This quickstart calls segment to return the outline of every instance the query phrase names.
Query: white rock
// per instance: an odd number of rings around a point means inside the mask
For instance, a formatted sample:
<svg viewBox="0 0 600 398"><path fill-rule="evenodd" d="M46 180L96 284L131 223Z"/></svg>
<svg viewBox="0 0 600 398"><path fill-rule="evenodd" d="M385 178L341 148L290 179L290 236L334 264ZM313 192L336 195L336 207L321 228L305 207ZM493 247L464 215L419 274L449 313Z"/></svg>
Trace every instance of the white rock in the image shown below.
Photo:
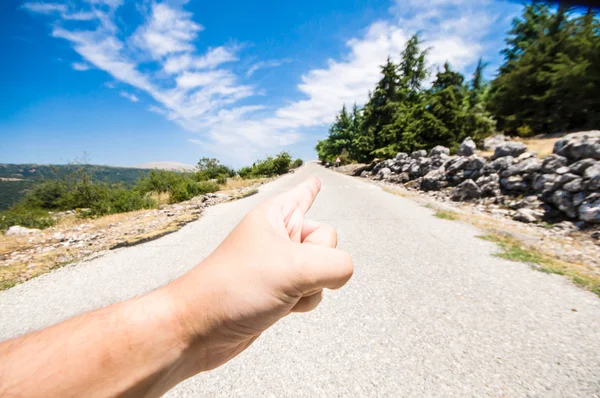
<svg viewBox="0 0 600 398"><path fill-rule="evenodd" d="M6 231L5 235L8 236L25 236L38 234L42 231L38 229L31 229L27 228L16 225L11 227Z"/></svg>

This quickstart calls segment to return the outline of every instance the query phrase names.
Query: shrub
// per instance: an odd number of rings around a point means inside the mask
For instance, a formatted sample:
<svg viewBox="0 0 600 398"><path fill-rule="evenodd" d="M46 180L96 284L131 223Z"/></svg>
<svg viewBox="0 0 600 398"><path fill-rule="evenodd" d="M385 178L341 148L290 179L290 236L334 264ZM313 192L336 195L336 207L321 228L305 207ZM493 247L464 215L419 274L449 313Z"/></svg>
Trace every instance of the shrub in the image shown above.
<svg viewBox="0 0 600 398"><path fill-rule="evenodd" d="M191 179L187 179L181 181L169 191L169 204L177 203L188 200L196 196L217 191L221 188L218 183L208 181L196 182Z"/></svg>
<svg viewBox="0 0 600 398"><path fill-rule="evenodd" d="M198 195L203 194L211 193L219 191L220 187L218 183L212 182L207 182L209 181L205 182L201 182L197 184L198 189L197 193Z"/></svg>
<svg viewBox="0 0 600 398"><path fill-rule="evenodd" d="M299 158L295 160L294 161L291 166L292 169L297 168L303 165L303 160Z"/></svg>
<svg viewBox="0 0 600 398"><path fill-rule="evenodd" d="M229 177L234 177L236 174L235 170L224 165L221 165L217 159L211 158L201 158L197 165L198 170L196 173L196 181L204 181L217 178L222 175Z"/></svg>
<svg viewBox="0 0 600 398"><path fill-rule="evenodd" d="M255 162L252 167L246 167L239 170L238 173L242 178L259 177L269 177L286 173L290 170L291 162L291 156L286 152L282 152L275 157L270 156L263 160Z"/></svg>
<svg viewBox="0 0 600 398"><path fill-rule="evenodd" d="M148 196L136 190L119 187L120 188L110 188L104 191L102 197L97 199L87 207L91 210L85 215L94 216L99 216L118 213L127 212L143 209L154 208L157 206L157 202Z"/></svg>
<svg viewBox="0 0 600 398"><path fill-rule="evenodd" d="M242 168L238 170L238 174L240 177L245 179L253 177L252 176L252 171L253 171L252 167L242 167Z"/></svg>
<svg viewBox="0 0 600 398"><path fill-rule="evenodd" d="M169 192L174 186L180 182L182 178L181 174L173 171L155 170L151 170L150 172L139 179L136 184L135 188L143 193L153 192L160 193Z"/></svg>
<svg viewBox="0 0 600 398"><path fill-rule="evenodd" d="M12 226L19 225L23 227L43 229L55 225L56 221L50 216L48 212L41 209L30 209L22 205L16 205L9 209L0 212L0 231L5 231Z"/></svg>
<svg viewBox="0 0 600 398"><path fill-rule="evenodd" d="M226 175L221 175L217 177L216 182L221 185L226 184L228 176Z"/></svg>
<svg viewBox="0 0 600 398"><path fill-rule="evenodd" d="M36 186L26 194L24 201L25 207L32 208L39 208L51 210L61 209L64 206L63 199L68 193L68 186L64 181L52 180L48 180Z"/></svg>

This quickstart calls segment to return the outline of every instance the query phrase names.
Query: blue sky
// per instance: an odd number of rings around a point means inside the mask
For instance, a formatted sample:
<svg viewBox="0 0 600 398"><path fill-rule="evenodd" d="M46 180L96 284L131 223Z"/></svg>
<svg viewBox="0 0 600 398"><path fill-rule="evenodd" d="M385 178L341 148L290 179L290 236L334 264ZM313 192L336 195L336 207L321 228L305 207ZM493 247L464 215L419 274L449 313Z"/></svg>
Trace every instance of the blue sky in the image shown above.
<svg viewBox="0 0 600 398"><path fill-rule="evenodd" d="M0 68L0 163L66 163L86 154L92 163L129 166L148 162L173 161L194 164L201 156L217 157L225 163L237 167L282 150L305 159L315 159L314 145L327 134L328 125L343 104L363 103L379 78L379 67L389 55L396 59L409 36L418 30L431 48L429 59L433 71L447 59L459 71L470 74L480 55L491 64L487 72L492 76L501 61L499 53L511 21L521 10L520 4L502 1L450 0L305 0L299 3L271 0L212 2L196 0L67 0L29 1L3 0L0 6L0 52L5 55Z"/></svg>

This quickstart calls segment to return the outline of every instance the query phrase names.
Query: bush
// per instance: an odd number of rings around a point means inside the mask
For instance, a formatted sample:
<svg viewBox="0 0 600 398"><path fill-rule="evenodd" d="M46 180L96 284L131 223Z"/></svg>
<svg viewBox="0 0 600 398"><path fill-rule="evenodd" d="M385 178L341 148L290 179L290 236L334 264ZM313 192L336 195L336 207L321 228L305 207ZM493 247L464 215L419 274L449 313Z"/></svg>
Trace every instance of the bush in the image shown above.
<svg viewBox="0 0 600 398"><path fill-rule="evenodd" d="M190 179L186 180L183 180L172 188L169 192L169 203L173 204L188 200L196 196L217 191L221 188L218 183L208 181L196 182Z"/></svg>
<svg viewBox="0 0 600 398"><path fill-rule="evenodd" d="M160 193L168 192L177 184L181 181L182 175L173 171L155 170L151 170L150 172L138 180L135 186L136 189L143 193L153 192Z"/></svg>
<svg viewBox="0 0 600 398"><path fill-rule="evenodd" d="M290 169L291 165L291 156L286 152L282 152L275 157L270 156L263 160L255 162L252 167L245 167L239 170L238 173L242 178L265 177L270 177L287 173Z"/></svg>
<svg viewBox="0 0 600 398"><path fill-rule="evenodd" d="M103 197L98 199L91 203L88 207L91 210L85 215L95 216L99 216L118 213L127 212L143 209L155 208L157 206L157 202L146 195L136 190L131 189L127 189L120 187L122 188L109 188L103 193Z"/></svg>
<svg viewBox="0 0 600 398"><path fill-rule="evenodd" d="M201 182L197 184L197 187L198 191L197 195L211 193L219 191L220 187L218 183L212 182Z"/></svg>
<svg viewBox="0 0 600 398"><path fill-rule="evenodd" d="M303 160L299 158L295 160L294 161L291 166L292 169L294 169L299 167L303 165Z"/></svg>
<svg viewBox="0 0 600 398"><path fill-rule="evenodd" d="M235 170L224 165L221 165L217 159L211 158L201 158L197 165L198 170L196 173L196 181L206 181L211 179L215 179L223 175L227 177L234 177L236 174Z"/></svg>
<svg viewBox="0 0 600 398"><path fill-rule="evenodd" d="M62 209L64 200L68 193L68 187L66 183L62 181L50 180L42 183L36 186L26 194L24 201L25 207L32 208L39 208L53 210Z"/></svg>
<svg viewBox="0 0 600 398"><path fill-rule="evenodd" d="M48 212L41 209L30 209L22 205L16 205L9 209L0 212L0 231L5 231L12 226L17 225L24 227L42 229L55 225L56 221L50 216Z"/></svg>
<svg viewBox="0 0 600 398"><path fill-rule="evenodd" d="M252 171L253 171L252 167L242 167L242 168L238 170L238 174L240 177L245 179L253 177L252 176Z"/></svg>
<svg viewBox="0 0 600 398"><path fill-rule="evenodd" d="M226 184L228 176L226 175L221 175L217 177L216 182L221 185Z"/></svg>

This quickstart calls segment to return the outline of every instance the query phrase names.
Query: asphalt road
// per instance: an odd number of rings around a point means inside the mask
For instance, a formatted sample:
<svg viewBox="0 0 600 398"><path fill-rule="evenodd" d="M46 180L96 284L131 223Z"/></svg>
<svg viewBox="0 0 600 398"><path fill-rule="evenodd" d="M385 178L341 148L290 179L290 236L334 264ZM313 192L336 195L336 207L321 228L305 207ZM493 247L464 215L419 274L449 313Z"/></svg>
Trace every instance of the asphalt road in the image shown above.
<svg viewBox="0 0 600 398"><path fill-rule="evenodd" d="M600 397L600 298L578 288L562 277L537 272L525 265L492 257L496 245L476 238L482 232L467 224L433 218L433 211L367 183L309 164L299 171L262 187L258 195L210 208L201 219L164 238L136 247L118 250L90 262L64 268L0 293L0 338L12 337L59 321L79 313L138 295L172 280L202 260L251 208L265 199L292 186L311 173L320 176L324 187L308 216L332 224L338 230L341 247L353 254L356 275L342 291L328 292L319 308L314 313L291 315L264 334L250 349L220 369L189 379L167 394L171 397L218 397L413 396Z"/></svg>

